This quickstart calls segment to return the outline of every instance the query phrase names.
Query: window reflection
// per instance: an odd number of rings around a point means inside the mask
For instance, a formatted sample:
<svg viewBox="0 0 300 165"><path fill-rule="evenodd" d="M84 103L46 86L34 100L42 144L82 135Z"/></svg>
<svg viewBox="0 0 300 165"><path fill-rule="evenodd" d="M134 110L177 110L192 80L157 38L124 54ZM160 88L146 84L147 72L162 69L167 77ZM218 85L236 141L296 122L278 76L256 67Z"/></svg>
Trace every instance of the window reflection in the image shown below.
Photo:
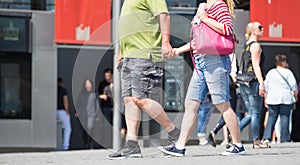
<svg viewBox="0 0 300 165"><path fill-rule="evenodd" d="M0 118L21 119L31 119L31 58L30 54L20 53L7 53L0 55L0 97Z"/></svg>

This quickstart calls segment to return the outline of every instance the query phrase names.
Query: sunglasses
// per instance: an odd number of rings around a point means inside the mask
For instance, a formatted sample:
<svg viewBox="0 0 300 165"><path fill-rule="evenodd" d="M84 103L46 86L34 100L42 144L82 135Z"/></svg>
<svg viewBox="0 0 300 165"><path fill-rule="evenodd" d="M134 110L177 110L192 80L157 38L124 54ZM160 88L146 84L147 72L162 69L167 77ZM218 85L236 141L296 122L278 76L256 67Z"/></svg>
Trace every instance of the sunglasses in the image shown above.
<svg viewBox="0 0 300 165"><path fill-rule="evenodd" d="M263 31L263 27L261 26L262 25L258 26L258 29L261 31Z"/></svg>

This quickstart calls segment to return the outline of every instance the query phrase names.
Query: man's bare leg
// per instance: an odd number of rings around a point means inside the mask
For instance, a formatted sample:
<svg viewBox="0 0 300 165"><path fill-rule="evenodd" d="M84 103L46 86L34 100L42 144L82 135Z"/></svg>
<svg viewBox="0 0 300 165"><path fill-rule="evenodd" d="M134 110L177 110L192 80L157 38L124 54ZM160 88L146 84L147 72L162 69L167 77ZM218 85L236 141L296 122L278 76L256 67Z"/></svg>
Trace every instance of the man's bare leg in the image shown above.
<svg viewBox="0 0 300 165"><path fill-rule="evenodd" d="M140 120L141 116L139 107L137 106L135 100L137 99L133 97L124 97L125 110L125 114L127 129L127 141L130 140L137 141L138 139L138 133L140 122Z"/></svg>
<svg viewBox="0 0 300 165"><path fill-rule="evenodd" d="M158 122L162 127L166 129L167 132L172 132L170 131L174 130L175 126L171 120L169 118L165 112L163 108L159 103L154 100L146 98L142 98L144 99L137 99L136 102L139 108L140 108L144 111L152 118Z"/></svg>

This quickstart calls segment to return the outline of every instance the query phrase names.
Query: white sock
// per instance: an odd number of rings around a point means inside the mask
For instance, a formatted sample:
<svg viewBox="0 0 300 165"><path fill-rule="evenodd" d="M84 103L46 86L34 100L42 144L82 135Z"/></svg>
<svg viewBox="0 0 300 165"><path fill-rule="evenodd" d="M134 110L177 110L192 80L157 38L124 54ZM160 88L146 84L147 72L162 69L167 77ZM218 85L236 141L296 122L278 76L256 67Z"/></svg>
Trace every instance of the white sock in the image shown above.
<svg viewBox="0 0 300 165"><path fill-rule="evenodd" d="M241 147L243 146L242 143L235 143L236 146L240 148Z"/></svg>
<svg viewBox="0 0 300 165"><path fill-rule="evenodd" d="M175 147L180 150L185 149L185 146L179 144L175 144Z"/></svg>

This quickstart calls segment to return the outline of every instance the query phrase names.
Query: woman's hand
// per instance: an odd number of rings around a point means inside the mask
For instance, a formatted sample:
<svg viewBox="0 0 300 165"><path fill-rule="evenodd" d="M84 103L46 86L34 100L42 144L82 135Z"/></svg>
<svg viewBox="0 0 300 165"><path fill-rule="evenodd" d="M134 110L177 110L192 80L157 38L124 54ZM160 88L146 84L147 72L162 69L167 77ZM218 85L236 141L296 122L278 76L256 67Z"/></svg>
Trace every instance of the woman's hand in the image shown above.
<svg viewBox="0 0 300 165"><path fill-rule="evenodd" d="M96 122L100 121L100 117L97 117L96 120Z"/></svg>
<svg viewBox="0 0 300 165"><path fill-rule="evenodd" d="M268 110L268 105L265 101L264 105L266 109L267 108Z"/></svg>
<svg viewBox="0 0 300 165"><path fill-rule="evenodd" d="M173 48L173 52L175 56L179 56L181 53L179 48Z"/></svg>
<svg viewBox="0 0 300 165"><path fill-rule="evenodd" d="M262 97L264 97L266 93L265 88L265 87L264 83L260 83L259 86L259 95Z"/></svg>
<svg viewBox="0 0 300 165"><path fill-rule="evenodd" d="M208 16L207 12L203 11L205 10L200 10L197 14L198 18L202 21L200 22L204 22L205 23L208 18Z"/></svg>

